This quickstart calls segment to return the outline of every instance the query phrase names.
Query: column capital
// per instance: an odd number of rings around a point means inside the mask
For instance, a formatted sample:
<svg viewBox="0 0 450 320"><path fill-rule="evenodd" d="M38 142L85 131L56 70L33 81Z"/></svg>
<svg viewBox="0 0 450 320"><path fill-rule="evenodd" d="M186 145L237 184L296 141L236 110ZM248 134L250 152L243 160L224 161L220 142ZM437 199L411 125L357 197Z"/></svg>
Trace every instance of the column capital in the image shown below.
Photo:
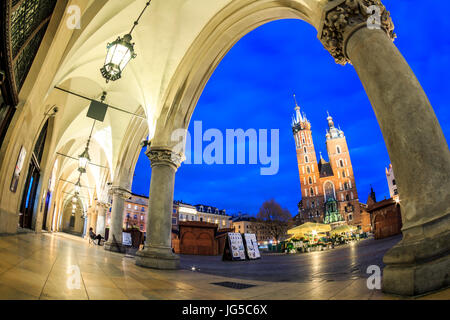
<svg viewBox="0 0 450 320"><path fill-rule="evenodd" d="M388 36L393 42L396 37L394 30L394 26L390 14L380 0L329 0L324 7L318 37L324 46L334 58L336 63L343 65L351 62L346 53L346 46L349 39L357 30L363 28L384 30Z"/></svg>
<svg viewBox="0 0 450 320"><path fill-rule="evenodd" d="M111 206L111 204L110 203L102 202L98 201L97 204L97 206L102 207L105 209L109 209Z"/></svg>
<svg viewBox="0 0 450 320"><path fill-rule="evenodd" d="M112 195L117 195L121 198L126 200L127 199L131 196L131 192L119 186L112 186L109 190L109 194Z"/></svg>
<svg viewBox="0 0 450 320"><path fill-rule="evenodd" d="M145 152L150 161L152 167L156 165L166 165L171 166L178 170L181 164L185 159L184 155L181 153L177 153L168 148L164 148L156 147L155 148L151 147Z"/></svg>

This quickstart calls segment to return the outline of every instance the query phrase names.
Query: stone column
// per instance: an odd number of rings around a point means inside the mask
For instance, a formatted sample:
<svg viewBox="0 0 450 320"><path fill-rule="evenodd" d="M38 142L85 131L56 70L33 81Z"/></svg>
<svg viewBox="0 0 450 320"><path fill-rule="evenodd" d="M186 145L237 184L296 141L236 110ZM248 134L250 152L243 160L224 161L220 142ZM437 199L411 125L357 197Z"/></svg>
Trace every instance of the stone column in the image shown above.
<svg viewBox="0 0 450 320"><path fill-rule="evenodd" d="M102 235L102 237L105 237L105 231L106 217L106 213L110 206L106 203L98 202L97 205L97 220L96 224L95 233L98 234Z"/></svg>
<svg viewBox="0 0 450 320"><path fill-rule="evenodd" d="M90 207L88 210L88 226L87 230L86 235L89 236L89 229L92 227L94 231L95 232L96 232L96 228L98 216L97 212L95 209L95 205L94 207Z"/></svg>
<svg viewBox="0 0 450 320"><path fill-rule="evenodd" d="M325 8L319 38L338 63L343 64L351 62L358 74L370 100L381 128L394 170L399 193L403 224L403 239L384 256L383 291L403 295L417 295L448 286L450 281L450 152L441 128L427 96L406 61L393 43L394 37L393 24L388 12L379 0L357 0L351 1L339 0L328 3ZM380 13L379 25L377 22L376 11ZM375 5L378 9L369 9L369 5Z"/></svg>
<svg viewBox="0 0 450 320"><path fill-rule="evenodd" d="M123 253L126 251L122 244L123 221L124 205L124 201L131 196L130 192L120 187L111 187L110 191L113 200L112 205L111 220L108 238L108 240L105 244L105 250Z"/></svg>
<svg viewBox="0 0 450 320"><path fill-rule="evenodd" d="M175 269L179 268L179 256L172 252L171 237L173 202L173 195L175 178L175 174L182 161L182 156L173 152L169 149L161 148L152 148L146 153L150 160L152 169L150 191L149 206L146 230L146 240L144 249L138 252L136 256L136 264L140 266L161 269Z"/></svg>

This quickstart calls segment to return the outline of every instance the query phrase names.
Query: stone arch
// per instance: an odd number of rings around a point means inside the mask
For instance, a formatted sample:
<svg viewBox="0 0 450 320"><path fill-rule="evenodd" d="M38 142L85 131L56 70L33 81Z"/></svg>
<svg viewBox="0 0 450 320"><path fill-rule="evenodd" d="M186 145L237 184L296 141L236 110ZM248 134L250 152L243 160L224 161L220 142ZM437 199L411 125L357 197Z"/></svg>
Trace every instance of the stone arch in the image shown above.
<svg viewBox="0 0 450 320"><path fill-rule="evenodd" d="M162 110L157 122L153 142L154 146L172 147L177 143L170 140L172 132L177 129L187 129L192 115L199 98L210 77L228 51L245 35L263 24L280 19L300 19L315 26L319 24L321 12L321 2L316 0L305 0L301 1L293 0L276 1L272 0L246 0L244 1L233 1L214 16L203 29L189 48L178 67L161 102Z"/></svg>

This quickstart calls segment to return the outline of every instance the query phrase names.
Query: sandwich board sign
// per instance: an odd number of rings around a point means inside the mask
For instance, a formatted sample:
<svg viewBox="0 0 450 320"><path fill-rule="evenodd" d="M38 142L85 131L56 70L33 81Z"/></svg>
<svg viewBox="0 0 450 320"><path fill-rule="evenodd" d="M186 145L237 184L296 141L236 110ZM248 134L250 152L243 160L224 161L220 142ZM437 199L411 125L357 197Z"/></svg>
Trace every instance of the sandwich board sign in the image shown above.
<svg viewBox="0 0 450 320"><path fill-rule="evenodd" d="M244 236L244 243L248 259L252 260L261 258L260 252L259 251L258 244L256 239L256 235L254 234L245 233Z"/></svg>
<svg viewBox="0 0 450 320"><path fill-rule="evenodd" d="M223 260L228 260L235 261L246 260L244 244L243 242L242 235L239 233L227 233L227 237L224 250L223 256Z"/></svg>

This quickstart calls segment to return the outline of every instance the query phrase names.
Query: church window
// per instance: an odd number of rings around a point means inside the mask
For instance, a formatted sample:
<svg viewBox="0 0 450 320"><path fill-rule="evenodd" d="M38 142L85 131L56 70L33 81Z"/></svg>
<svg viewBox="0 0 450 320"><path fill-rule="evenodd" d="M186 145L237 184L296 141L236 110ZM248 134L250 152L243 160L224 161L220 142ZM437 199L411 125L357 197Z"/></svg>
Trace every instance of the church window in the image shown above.
<svg viewBox="0 0 450 320"><path fill-rule="evenodd" d="M346 201L349 201L350 199L348 194L346 194Z"/></svg>
<svg viewBox="0 0 450 320"><path fill-rule="evenodd" d="M343 160L341 160L339 161L340 167L344 167L344 163Z"/></svg>
<svg viewBox="0 0 450 320"><path fill-rule="evenodd" d="M305 162L308 163L308 156L305 156Z"/></svg>
<svg viewBox="0 0 450 320"><path fill-rule="evenodd" d="M314 191L312 187L310 190L310 195L313 196L314 196Z"/></svg>
<svg viewBox="0 0 450 320"><path fill-rule="evenodd" d="M345 178L346 176L345 170L343 170L342 173L342 177Z"/></svg>
<svg viewBox="0 0 450 320"><path fill-rule="evenodd" d="M304 147L304 153L307 153L307 149L308 148Z"/></svg>
<svg viewBox="0 0 450 320"><path fill-rule="evenodd" d="M342 153L341 152L341 150L340 146L337 146L336 149L338 154Z"/></svg>
<svg viewBox="0 0 450 320"><path fill-rule="evenodd" d="M334 189L334 185L329 181L327 182L326 183L324 188L325 192L325 201L329 200L330 199L334 199L335 190Z"/></svg>
<svg viewBox="0 0 450 320"><path fill-rule="evenodd" d="M312 179L313 178L309 177L309 184L312 184Z"/></svg>
<svg viewBox="0 0 450 320"><path fill-rule="evenodd" d="M311 206L313 209L315 207L315 203L316 202L312 201Z"/></svg>
<svg viewBox="0 0 450 320"><path fill-rule="evenodd" d="M392 181L393 185L396 185L396 180L394 178Z"/></svg>
<svg viewBox="0 0 450 320"><path fill-rule="evenodd" d="M310 168L311 167L307 166L307 173L310 174L311 172Z"/></svg>

